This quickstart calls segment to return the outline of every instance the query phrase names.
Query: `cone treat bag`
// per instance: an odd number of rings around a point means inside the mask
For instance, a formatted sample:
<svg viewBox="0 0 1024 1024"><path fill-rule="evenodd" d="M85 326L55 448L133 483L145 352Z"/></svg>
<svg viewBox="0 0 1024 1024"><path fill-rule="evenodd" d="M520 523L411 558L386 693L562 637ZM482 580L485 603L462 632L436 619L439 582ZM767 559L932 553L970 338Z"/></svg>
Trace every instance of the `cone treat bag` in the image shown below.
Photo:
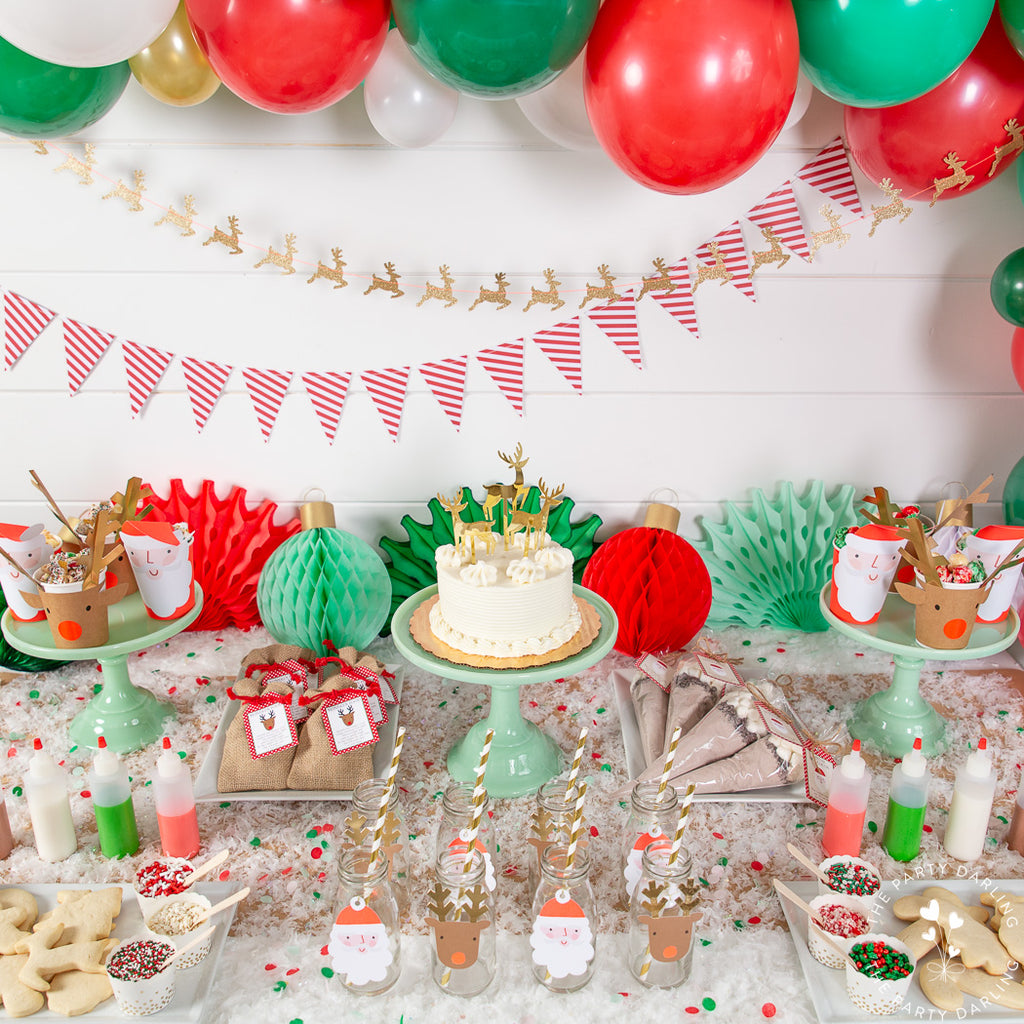
<svg viewBox="0 0 1024 1024"><path fill-rule="evenodd" d="M150 616L159 620L180 618L194 606L195 598L192 558L192 533L182 524L174 525L162 522L130 521L121 527L121 539L129 557L133 574L144 603Z"/></svg>
<svg viewBox="0 0 1024 1024"><path fill-rule="evenodd" d="M703 669L698 659L692 656L685 659L679 666L670 686L663 747L667 748L670 738L678 727L684 737L714 706L723 695L725 684L720 680L712 678Z"/></svg>
<svg viewBox="0 0 1024 1024"><path fill-rule="evenodd" d="M638 671L630 686L630 695L641 738L645 764L648 764L663 752L663 739L669 699L669 692L644 672Z"/></svg>
<svg viewBox="0 0 1024 1024"><path fill-rule="evenodd" d="M29 605L24 596L25 593L37 594L38 588L31 575L48 560L51 549L46 540L43 524L28 526L0 523L0 546L11 555L21 568L17 568L5 559L0 559L0 582L6 602L14 619L25 622L40 621L45 617L45 612L39 608Z"/></svg>
<svg viewBox="0 0 1024 1024"><path fill-rule="evenodd" d="M670 782L678 789L684 789L692 783L697 793L714 792L743 792L755 789L778 787L800 780L803 774L803 761L799 747L773 736L765 735L731 756L715 761L689 772L671 777Z"/></svg>
<svg viewBox="0 0 1024 1024"><path fill-rule="evenodd" d="M857 624L869 624L877 620L900 562L901 550L907 543L907 533L892 526L869 523L863 526L838 532L833 549L833 572L830 593L830 611L840 620Z"/></svg>

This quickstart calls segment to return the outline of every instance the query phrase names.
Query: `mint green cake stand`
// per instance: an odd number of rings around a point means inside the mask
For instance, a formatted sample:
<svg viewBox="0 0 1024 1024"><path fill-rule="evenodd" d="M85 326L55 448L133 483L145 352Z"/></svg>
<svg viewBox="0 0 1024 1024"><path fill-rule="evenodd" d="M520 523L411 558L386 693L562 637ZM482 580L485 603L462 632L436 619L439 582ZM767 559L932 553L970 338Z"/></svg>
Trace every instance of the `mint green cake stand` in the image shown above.
<svg viewBox="0 0 1024 1024"><path fill-rule="evenodd" d="M202 610L203 596L200 586L195 584L195 606L188 613L174 620L158 620L150 618L138 593L132 594L108 608L109 641L101 646L69 649L56 647L47 621L26 623L15 621L8 609L0 620L0 628L11 646L24 653L38 657L66 661L97 660L101 668L102 688L74 718L69 728L70 742L84 748L98 749L98 737L103 734L108 747L120 753L143 748L162 736L164 719L176 716L171 702L158 700L151 692L135 686L130 680L127 663L129 655L177 635L195 620Z"/></svg>
<svg viewBox="0 0 1024 1024"><path fill-rule="evenodd" d="M818 602L827 622L840 632L871 648L891 653L894 661L893 681L890 687L861 701L847 724L851 736L873 745L888 756L901 757L910 751L916 738L921 737L924 755L930 756L940 751L944 745L945 721L919 693L920 677L925 661L962 661L990 656L1007 649L1016 638L1020 625L1016 612L1011 608L1007 620L994 624L975 624L967 647L957 650L930 648L919 645L915 639L915 607L893 592L887 596L878 621L869 625L855 625L839 619L829 609L830 583L822 591Z"/></svg>
<svg viewBox="0 0 1024 1024"><path fill-rule="evenodd" d="M392 636L398 651L412 664L448 680L491 687L491 701L487 717L470 728L465 736L454 744L448 753L447 766L450 776L457 781L473 781L487 730L494 730L485 776L488 795L499 798L516 797L535 792L540 785L557 775L562 768L562 753L555 741L521 715L519 690L521 686L572 676L596 664L612 649L618 630L615 612L604 599L578 585L574 585L574 593L592 605L600 616L600 633L589 646L576 655L551 664L521 669L476 668L449 662L426 651L412 637L408 628L415 608L438 593L435 584L410 596L399 606L392 620Z"/></svg>

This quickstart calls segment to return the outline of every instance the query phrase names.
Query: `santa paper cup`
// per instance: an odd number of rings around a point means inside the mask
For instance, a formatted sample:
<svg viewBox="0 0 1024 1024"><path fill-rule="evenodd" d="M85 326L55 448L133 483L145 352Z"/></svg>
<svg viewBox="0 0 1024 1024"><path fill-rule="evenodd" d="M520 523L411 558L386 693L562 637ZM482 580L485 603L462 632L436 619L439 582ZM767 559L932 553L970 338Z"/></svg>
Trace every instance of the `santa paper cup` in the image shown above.
<svg viewBox="0 0 1024 1024"><path fill-rule="evenodd" d="M195 602L192 559L192 534L182 526L159 522L131 521L122 525L120 537L128 556L141 597L151 618L162 620L179 618L190 610Z"/></svg>
<svg viewBox="0 0 1024 1024"><path fill-rule="evenodd" d="M0 545L28 574L34 574L48 559L51 549L45 538L45 532L42 523L28 526L0 523ZM37 586L33 580L17 569L5 559L0 558L0 586L9 609L16 620L27 622L42 620L46 615L43 611L28 604L25 599L25 593L37 594Z"/></svg>
<svg viewBox="0 0 1024 1024"><path fill-rule="evenodd" d="M143 1016L157 1013L170 1003L175 993L175 972L173 967L164 969L163 965L174 951L168 944L143 938L136 938L120 943L107 961L106 970L118 1008L125 1016Z"/></svg>
<svg viewBox="0 0 1024 1024"><path fill-rule="evenodd" d="M868 524L847 531L844 537L835 544L833 550L833 570L830 594L830 610L840 620L860 625L874 623L878 618L901 559L901 549L908 543L906 533L888 525Z"/></svg>
<svg viewBox="0 0 1024 1024"><path fill-rule="evenodd" d="M1006 561L1014 549L1024 538L1024 528L1004 525L994 525L981 528L974 534L968 534L963 539L965 555L971 560L981 559L987 574L991 574L1002 562ZM979 622L990 623L1003 621L1007 616L1023 567L1019 565L998 574L991 586L987 598L978 610L977 617Z"/></svg>

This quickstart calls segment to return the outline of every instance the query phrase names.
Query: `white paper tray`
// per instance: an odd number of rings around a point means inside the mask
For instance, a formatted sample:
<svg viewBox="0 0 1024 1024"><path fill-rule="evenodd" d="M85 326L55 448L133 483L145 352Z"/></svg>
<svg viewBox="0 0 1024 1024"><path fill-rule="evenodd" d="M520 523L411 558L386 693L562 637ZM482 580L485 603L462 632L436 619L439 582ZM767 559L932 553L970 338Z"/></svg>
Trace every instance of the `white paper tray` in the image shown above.
<svg viewBox="0 0 1024 1024"><path fill-rule="evenodd" d="M231 701L220 721L195 781L195 798L197 802L248 801L292 801L315 800L346 801L352 798L351 790L282 790L244 791L223 793L218 790L217 783L227 730L238 711L241 701ZM375 777L384 777L390 764L398 723L400 704L388 704L388 722L378 726L379 738L373 749L373 771ZM404 665L386 665L387 671L395 676L391 684L397 697L400 698L404 677Z"/></svg>
<svg viewBox="0 0 1024 1024"><path fill-rule="evenodd" d="M620 669L614 669L611 673L625 750L627 772L630 779L634 779L642 773L646 766L640 734L630 693L630 674ZM708 793L696 793L693 800L708 802L808 802L802 781L790 785L738 792Z"/></svg>
<svg viewBox="0 0 1024 1024"><path fill-rule="evenodd" d="M846 995L845 971L826 967L813 958L808 950L806 914L779 895L783 909L818 1019L823 1024L862 1024L866 1021L954 1021L959 1020L983 1022L987 1024L1019 1024L1024 1018L1024 1012L990 1004L985 1006L978 998L965 995L962 1016L953 1011L942 1012L923 995L916 978L912 981L905 1007L890 1017L882 1017L864 1012L856 1007ZM906 927L906 922L897 921L891 912L892 902L901 896L919 892L930 886L942 886L955 894L966 904L978 904L982 888L977 881L933 878L883 882L880 892L882 899L878 926L872 925L872 930L894 935ZM793 892L808 902L819 894L815 881L786 882ZM1007 892L1024 893L1024 879L984 882ZM1019 982L1022 974L1018 969L1008 976ZM923 962L935 954L928 954Z"/></svg>
<svg viewBox="0 0 1024 1024"><path fill-rule="evenodd" d="M209 954L195 967L177 971L175 978L175 995L171 1002L153 1019L165 1024L189 1024L202 1020L215 977L218 962L222 954L237 906L233 904L216 915L211 922L216 928ZM57 893L66 890L112 888L113 884L24 884L9 880L1 888L22 888L36 897L41 915L55 906ZM133 886L121 885L124 900L112 934L116 939L127 939L142 933L142 920ZM110 998L90 1012L74 1019L96 1024L123 1024L127 1018L120 1012L114 999ZM192 890L205 896L214 904L239 889L234 882L198 882ZM45 1007L27 1019L68 1021L66 1016L52 1012Z"/></svg>

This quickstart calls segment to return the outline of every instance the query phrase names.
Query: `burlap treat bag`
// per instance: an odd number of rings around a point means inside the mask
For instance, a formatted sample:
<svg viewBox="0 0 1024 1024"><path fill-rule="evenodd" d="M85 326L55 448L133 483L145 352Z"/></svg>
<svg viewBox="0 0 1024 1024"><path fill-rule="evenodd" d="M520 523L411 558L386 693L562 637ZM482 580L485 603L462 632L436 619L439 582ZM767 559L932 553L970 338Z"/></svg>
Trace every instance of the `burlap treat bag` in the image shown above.
<svg viewBox="0 0 1024 1024"><path fill-rule="evenodd" d="M287 788L289 772L298 746L298 729L293 710L297 692L305 689L315 654L310 650L294 646L277 644L251 651L242 661L236 683L228 692L230 698L241 702L241 706L228 728L218 775L218 791L223 792L282 790Z"/></svg>
<svg viewBox="0 0 1024 1024"><path fill-rule="evenodd" d="M317 659L320 687L301 698L299 702L312 710L300 734L298 747L288 777L288 788L296 790L352 790L361 782L373 777L372 749L379 738L369 699L374 696L380 701L379 673L385 668L377 659L349 647L338 651L335 657Z"/></svg>

